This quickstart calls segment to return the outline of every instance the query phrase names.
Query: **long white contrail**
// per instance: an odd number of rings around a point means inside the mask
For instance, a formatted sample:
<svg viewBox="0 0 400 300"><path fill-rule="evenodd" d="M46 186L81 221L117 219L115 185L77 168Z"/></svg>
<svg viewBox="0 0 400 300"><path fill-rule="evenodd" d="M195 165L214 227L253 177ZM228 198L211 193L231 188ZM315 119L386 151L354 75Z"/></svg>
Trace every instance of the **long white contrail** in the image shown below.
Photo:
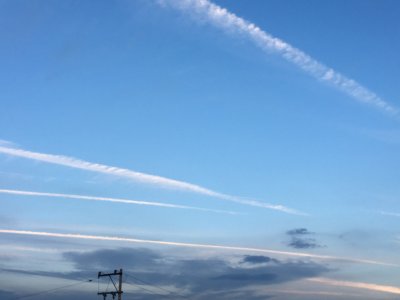
<svg viewBox="0 0 400 300"><path fill-rule="evenodd" d="M320 284L324 284L333 286L346 287L371 290L373 290L371 291L390 293L395 294L400 294L400 288L398 287L383 285L374 284L361 282L343 281L334 280L326 278L310 278L306 280L316 283Z"/></svg>
<svg viewBox="0 0 400 300"><path fill-rule="evenodd" d="M103 201L107 202L128 204L139 205L160 207L171 208L183 209L203 211L208 212L221 213L230 214L234 215L239 213L233 211L217 210L190 206L174 204L166 203L137 200L126 199L106 197L89 196L83 195L68 194L52 193L42 192L24 191L18 190L0 189L0 194L8 194L26 196L34 196L45 197L58 198L75 199L89 201Z"/></svg>
<svg viewBox="0 0 400 300"><path fill-rule="evenodd" d="M204 20L217 27L225 29L231 32L235 32L246 37L252 41L258 46L268 53L273 52L278 54L288 61L292 63L317 79L328 83L349 95L359 101L372 105L379 109L394 115L398 114L399 110L388 103L376 94L354 80L347 77L318 61L305 53L282 40L271 35L252 23L207 0L157 0L163 5L168 5L172 7L189 13Z"/></svg>
<svg viewBox="0 0 400 300"><path fill-rule="evenodd" d="M258 248L244 247L228 246L208 244L187 243L181 242L162 241L120 237L74 234L56 233L32 231L0 229L0 233L21 235L42 236L58 238L65 238L78 239L93 240L106 241L123 242L134 243L151 244L169 246L185 247L194 248L215 249L235 251L254 252L279 255L327 260L343 261L356 263L380 265L396 267L400 267L400 265L384 262L369 260L322 255L311 254L299 252L280 251L268 249Z"/></svg>
<svg viewBox="0 0 400 300"><path fill-rule="evenodd" d="M89 171L126 178L139 182L150 184L160 187L187 191L217 198L246 205L270 209L292 214L305 215L305 214L293 209L280 205L271 204L252 200L245 199L235 196L224 194L201 186L186 182L155 175L147 174L127 169L116 167L85 161L71 157L61 155L57 155L34 152L16 148L0 145L0 153L44 162Z"/></svg>

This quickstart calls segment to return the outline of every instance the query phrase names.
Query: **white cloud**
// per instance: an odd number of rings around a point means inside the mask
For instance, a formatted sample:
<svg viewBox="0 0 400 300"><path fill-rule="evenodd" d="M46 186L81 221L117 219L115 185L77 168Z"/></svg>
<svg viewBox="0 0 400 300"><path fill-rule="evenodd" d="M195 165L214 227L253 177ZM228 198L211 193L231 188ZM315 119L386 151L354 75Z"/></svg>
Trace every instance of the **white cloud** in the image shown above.
<svg viewBox="0 0 400 300"><path fill-rule="evenodd" d="M59 198L74 199L90 201L103 201L107 202L128 204L160 207L171 208L184 209L204 211L209 212L221 213L232 214L238 214L232 211L218 210L196 207L166 203L135 200L117 198L105 197L101 197L81 195L68 194L52 193L40 192L24 191L18 190L0 189L0 194L6 194L28 196L35 196L44 197Z"/></svg>
<svg viewBox="0 0 400 300"><path fill-rule="evenodd" d="M342 281L334 280L326 278L310 278L306 280L316 283L330 285L334 286L345 287L361 289L365 289L373 291L380 292L395 294L400 294L400 288L398 287L368 283L360 282Z"/></svg>
<svg viewBox="0 0 400 300"><path fill-rule="evenodd" d="M358 101L374 106L379 109L394 115L398 114L399 110L388 103L373 92L354 80L349 78L318 61L300 50L262 30L261 28L239 17L225 9L207 0L161 0L163 6L169 6L189 13L196 17L206 21L217 27L239 34L248 38L265 51L276 53L317 79L328 83L347 94Z"/></svg>
<svg viewBox="0 0 400 300"><path fill-rule="evenodd" d="M285 289L287 290L279 289L272 289L268 288L267 292L273 293L286 294L298 296L299 295L320 296L326 296L330 297L334 296L345 297L362 297L359 295L351 294L339 292L321 291L313 291L295 290Z"/></svg>
<svg viewBox="0 0 400 300"><path fill-rule="evenodd" d="M400 213L393 212L389 212L381 211L380 214L388 216L396 217L400 217Z"/></svg>
<svg viewBox="0 0 400 300"><path fill-rule="evenodd" d="M1 146L6 146L10 147L15 146L15 144L11 142L6 140L0 139L0 146L3 145Z"/></svg>
<svg viewBox="0 0 400 300"><path fill-rule="evenodd" d="M240 197L225 194L194 184L160 176L143 173L127 169L90 162L66 156L41 153L29 151L17 148L13 148L2 146L0 144L0 153L44 162L89 171L125 178L139 182L154 185L159 187L187 191L221 199L246 205L258 207L275 210L291 214L304 215L305 214L285 206L266 203L253 200L244 199Z"/></svg>

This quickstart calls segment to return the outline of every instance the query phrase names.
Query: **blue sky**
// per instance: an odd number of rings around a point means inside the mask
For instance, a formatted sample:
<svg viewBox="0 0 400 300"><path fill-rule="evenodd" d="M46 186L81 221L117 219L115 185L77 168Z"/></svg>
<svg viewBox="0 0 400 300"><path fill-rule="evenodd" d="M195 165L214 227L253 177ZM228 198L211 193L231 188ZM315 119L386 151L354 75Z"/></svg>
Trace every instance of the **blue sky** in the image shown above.
<svg viewBox="0 0 400 300"><path fill-rule="evenodd" d="M0 120L0 269L0 294L5 300L29 294L29 288L39 291L63 285L92 276L103 269L123 268L152 283L197 299L348 299L354 297L369 299L395 299L400 293L399 269L400 173L400 106L398 88L400 75L399 2L394 0L308 1L204 1L198 0L62 2L46 1L4 1L0 2L0 97L1 101ZM82 292L87 299L96 299L97 288L88 285L50 295L61 299ZM151 300L157 297L135 285L127 285L138 298ZM148 240L181 243L176 245L147 244ZM85 238L57 236L53 234L82 234ZM210 278L218 278L221 283L216 287ZM129 240L117 241L109 237L123 237ZM196 276L189 275L196 269L202 271Z"/></svg>

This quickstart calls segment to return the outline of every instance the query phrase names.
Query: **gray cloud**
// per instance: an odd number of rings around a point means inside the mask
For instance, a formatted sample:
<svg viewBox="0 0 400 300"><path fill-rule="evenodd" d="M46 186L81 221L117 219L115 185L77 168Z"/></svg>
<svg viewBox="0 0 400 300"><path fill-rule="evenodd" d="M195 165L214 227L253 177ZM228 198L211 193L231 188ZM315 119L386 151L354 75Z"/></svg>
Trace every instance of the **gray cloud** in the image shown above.
<svg viewBox="0 0 400 300"><path fill-rule="evenodd" d="M313 235L314 233L315 232L311 232L306 228L296 228L287 231L286 233L289 237L290 235L290 241L286 244L290 247L298 249L310 249L323 247L325 247L320 244L319 244L315 238L305 237L306 236Z"/></svg>
<svg viewBox="0 0 400 300"><path fill-rule="evenodd" d="M0 299L5 299L3 300L12 299L16 297L16 295L14 293L2 290L0 290Z"/></svg>
<svg viewBox="0 0 400 300"><path fill-rule="evenodd" d="M112 270L122 267L127 272L126 282L140 284L134 278L139 279L157 286L173 286L185 292L189 297L196 295L196 299L243 299L243 289L253 286L287 282L304 278L319 276L324 273L329 272L329 268L324 265L306 261L282 261L265 256L243 256L237 264L227 259L214 258L194 259L185 259L164 256L160 253L144 248L121 248L119 249L107 249L84 253L74 252L65 253L64 257L75 265L77 272L89 270ZM255 295L247 292L245 299L258 299ZM136 299L155 299L144 293Z"/></svg>
<svg viewBox="0 0 400 300"><path fill-rule="evenodd" d="M39 276L73 280L97 279L97 271L110 271L120 268L124 268L124 286L128 296L130 288L137 287L134 293L135 299L150 300L159 299L161 294L167 293L164 289L178 291L182 295L191 299L248 299L252 300L269 299L269 295L260 295L256 288L271 284L282 283L307 278L318 277L327 273L331 270L325 265L308 261L296 260L280 260L266 256L255 255L231 256L224 258L184 258L170 255L145 248L120 248L116 249L104 249L88 252L64 252L63 258L74 266L74 272L50 272L2 269L1 271L12 272L21 276ZM67 290L52 295L52 299L61 300L68 299L65 293L72 292ZM71 299L95 299L91 297L84 297L70 294ZM93 282L93 292L94 296L97 291L97 283ZM171 293L167 298L179 299L175 293ZM139 288L145 288L156 293L153 294ZM2 300L8 297L1 297ZM23 293L23 289L19 292Z"/></svg>
<svg viewBox="0 0 400 300"><path fill-rule="evenodd" d="M63 254L64 258L74 263L77 269L84 270L89 270L102 268L115 270L122 267L131 269L148 267L156 265L161 258L161 256L152 250L144 248L122 248L117 250L111 249L103 249L92 252L86 252L82 253L78 252L67 252Z"/></svg>
<svg viewBox="0 0 400 300"><path fill-rule="evenodd" d="M288 229L287 234L292 236L295 235L301 235L314 234L311 232L307 230L309 229L303 228L294 228L296 229L289 230Z"/></svg>
<svg viewBox="0 0 400 300"><path fill-rule="evenodd" d="M304 239L306 238L297 238L295 237L291 239L291 241L287 244L291 247L298 249L309 249L322 247L322 245L318 244L315 239L310 238Z"/></svg>
<svg viewBox="0 0 400 300"><path fill-rule="evenodd" d="M275 262L279 262L276 260L266 256L254 255L247 255L243 257L242 263L257 264L259 264L268 263L272 261Z"/></svg>
<svg viewBox="0 0 400 300"><path fill-rule="evenodd" d="M43 288L43 290L39 291L33 291L31 290L26 292L24 289L19 289L12 291L0 290L0 299L3 300L29 299L56 300L66 300L70 299L79 300L98 300L97 293L92 293L85 291L79 291L79 292L66 289L62 289L62 286L55 287L55 289L51 291L51 286L47 285L47 288ZM58 287L61 287L59 290Z"/></svg>

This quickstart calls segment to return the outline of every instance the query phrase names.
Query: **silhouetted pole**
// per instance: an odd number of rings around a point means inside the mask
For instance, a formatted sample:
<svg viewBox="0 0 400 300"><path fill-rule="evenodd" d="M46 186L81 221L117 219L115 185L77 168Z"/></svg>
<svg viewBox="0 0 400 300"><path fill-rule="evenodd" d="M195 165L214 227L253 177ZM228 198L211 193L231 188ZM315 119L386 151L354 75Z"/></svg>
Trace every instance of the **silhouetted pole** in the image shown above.
<svg viewBox="0 0 400 300"><path fill-rule="evenodd" d="M115 291L107 292L109 291L99 292L98 291L98 295L102 295L104 300L106 299L107 295L111 295L114 300L115 298L115 296L118 295L118 300L122 300L122 292L123 294L122 287L122 279L123 271L121 268L118 273L117 269L116 271L115 269L113 273L105 273L99 272L98 274L98 278L103 277L109 277L109 278L113 285L115 289ZM119 276L119 280L118 289L113 279L113 276Z"/></svg>
<svg viewBox="0 0 400 300"><path fill-rule="evenodd" d="M118 294L118 300L122 300L122 277L123 271L124 270L120 269L119 281Z"/></svg>

